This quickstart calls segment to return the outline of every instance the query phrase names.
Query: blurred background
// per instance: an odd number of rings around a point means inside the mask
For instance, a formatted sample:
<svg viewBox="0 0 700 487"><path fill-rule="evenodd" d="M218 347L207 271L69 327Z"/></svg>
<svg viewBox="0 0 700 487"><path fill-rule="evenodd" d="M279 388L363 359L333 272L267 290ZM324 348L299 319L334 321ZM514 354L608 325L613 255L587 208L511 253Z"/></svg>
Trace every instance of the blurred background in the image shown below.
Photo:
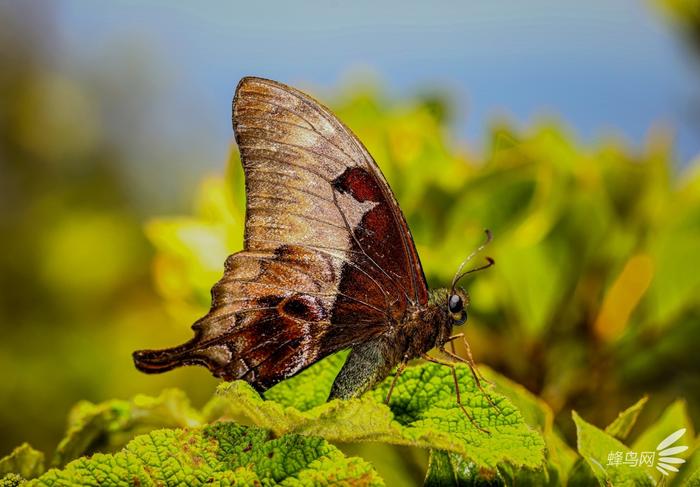
<svg viewBox="0 0 700 487"><path fill-rule="evenodd" d="M460 260L481 240L485 226L496 234L490 251L498 265L466 282L474 304L466 330L478 362L485 362L544 398L557 413L557 424L572 441L571 409L602 426L646 392L652 396L641 422L653 420L675 397L685 398L697 425L700 418L700 299L700 8L695 0L558 2L553 0L485 2L434 2L409 6L402 2L298 2L273 8L258 2L178 5L163 1L139 2L36 1L0 2L0 457L24 440L50 453L63 433L67 411L79 400L99 401L180 386L198 406L211 396L216 382L205 369L186 368L155 377L137 373L131 362L132 350L178 344L191 336L190 324L208 308L209 288L221 275L225 256L241 248L244 212L242 178L230 126L230 103L237 81L246 74L268 77L300 87L328 104L363 140L383 169L407 216L431 286L447 285Z"/></svg>

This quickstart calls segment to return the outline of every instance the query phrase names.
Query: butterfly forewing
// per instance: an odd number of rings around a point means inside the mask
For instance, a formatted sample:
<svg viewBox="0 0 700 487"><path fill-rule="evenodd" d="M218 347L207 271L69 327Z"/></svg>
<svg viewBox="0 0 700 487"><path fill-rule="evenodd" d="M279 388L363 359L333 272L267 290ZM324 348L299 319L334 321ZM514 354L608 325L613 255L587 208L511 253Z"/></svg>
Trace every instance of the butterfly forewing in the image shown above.
<svg viewBox="0 0 700 487"><path fill-rule="evenodd" d="M263 390L331 353L361 343L379 334L402 319L410 306L427 303L427 286L408 227L394 197L374 161L356 137L325 108L301 92L276 82L257 78L245 78L239 83L233 103L233 124L246 178L247 210L243 251L228 257L223 277L213 288L211 311L194 325L195 337L184 345L168 350L135 352L135 362L142 371L159 372L184 364L205 364L215 375L228 379L243 379Z"/></svg>

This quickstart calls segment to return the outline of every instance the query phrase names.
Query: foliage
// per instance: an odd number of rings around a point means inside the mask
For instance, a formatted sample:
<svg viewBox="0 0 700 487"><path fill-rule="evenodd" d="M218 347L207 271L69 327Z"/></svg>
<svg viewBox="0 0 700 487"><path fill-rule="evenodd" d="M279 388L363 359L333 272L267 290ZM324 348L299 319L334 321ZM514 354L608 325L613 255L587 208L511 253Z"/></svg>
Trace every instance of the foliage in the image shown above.
<svg viewBox="0 0 700 487"><path fill-rule="evenodd" d="M300 411L294 405L298 391L312 388L328 395L332 381L322 382L318 380L319 369L339 370L335 363L325 361L285 383L286 395L270 391L276 402L264 401L244 382L225 384L219 388L219 393L225 399L224 416L244 417L279 434L294 432L321 436L332 441L345 442L371 441L441 449L461 454L469 458L480 468L493 470L499 463L507 463L517 467L538 468L544 460L544 443L537 433L528 427L517 410L504 398L491 392L491 400L499 409L494 408L477 388L467 366L458 366L460 389L469 399L464 405L474 421L474 425L456 403L453 380L448 368L432 364L425 364L407 369L398 380L388 407L383 403L393 378L388 378L378 387L359 400L320 402ZM480 431L477 426L488 432Z"/></svg>
<svg viewBox="0 0 700 487"><path fill-rule="evenodd" d="M490 390L489 395L496 408L479 392L468 367L459 367L460 389L470 397L465 406L475 420L474 425L456 405L450 370L432 363L412 367L401 376L388 406L383 403L391 378L362 399L309 402L303 410L297 409L299 390L308 392L307 397L327 397L333 378L345 358L341 355L325 360L268 392L276 401L262 399L246 382L225 383L201 412L192 409L185 397L177 391L167 391L157 398L137 397L130 401L110 401L98 405L79 403L72 412L66 437L60 444L52 464L64 469L50 471L38 478L38 485L54 485L66 481L88 485L111 485L136 479L144 485L160 482L202 482L204 478L229 481L253 478L250 472L236 470L233 477L218 478L223 472L254 463L258 466L254 473L262 478L280 470L286 474L267 481L284 484L288 474L303 484L305 478L342 480L344 476L358 484L381 482L372 469L359 459L347 459L325 442L381 442L439 449L460 454L485 475L502 465L539 471L544 461L544 443L539 433L525 424L517 409L505 398ZM329 457L322 468L310 462L308 454L303 455L311 472L289 472L286 467L269 461L264 465L238 458L237 463L225 462L237 445L254 444L261 434L265 439L270 435L297 446L310 444ZM114 455L98 454L70 461L95 450L117 449L138 433L164 425L182 426L186 429L159 430L137 437ZM232 418L257 426L251 433L232 422ZM218 432L219 448L209 442L212 428ZM281 453L280 461L292 463L287 453ZM263 445L260 459L273 448ZM223 448L219 433L226 437L227 446ZM27 470L8 469L7 473L21 473ZM215 455L222 464L211 459Z"/></svg>
<svg viewBox="0 0 700 487"><path fill-rule="evenodd" d="M384 485L369 464L357 458L345 458L341 452L323 440L297 435L289 435L273 439L268 432L259 428L242 426L229 422L187 430L157 430L134 439L122 450L115 454L97 454L89 458L82 458L70 463L62 470L51 470L30 484L45 486L72 484L79 485L196 485L207 484L230 485L263 483L269 485L319 485L323 483L346 483L356 485Z"/></svg>
<svg viewBox="0 0 700 487"><path fill-rule="evenodd" d="M68 428L65 436L58 446L51 465L60 466L88 451L109 451L114 450L126 443L125 438L130 438L141 432L146 432L159 427L179 427L184 428L202 424L200 413L192 408L187 397L179 389L164 390L157 398L139 395L129 401L113 400L98 404L93 404L86 401L79 402L72 410L68 420Z"/></svg>
<svg viewBox="0 0 700 487"><path fill-rule="evenodd" d="M626 454L630 451L624 444L584 421L574 412L573 418L576 424L578 432L578 450L588 464L597 479L603 484L609 481L613 485L645 486L654 485L652 478L646 470L624 465L606 466L608 452L622 452Z"/></svg>
<svg viewBox="0 0 700 487"><path fill-rule="evenodd" d="M0 460L0 477L4 477L8 475L16 475L25 478L33 478L42 474L44 470L44 454L34 449L29 444L25 443L18 447L9 455Z"/></svg>
<svg viewBox="0 0 700 487"><path fill-rule="evenodd" d="M578 454L565 445L552 422L553 413L547 405L520 386L490 370L484 371L494 384L486 391L499 408L493 408L476 388L469 370L460 369L460 387L470 392L467 409L488 433L477 430L454 405L454 394L439 391L452 385L451 376L442 374L443 367L428 363L409 368L399 380L390 404L382 402L391 378L360 399L300 404L294 391L302 391L310 397L321 397L329 391L333 375L345 359L343 355L331 357L268 392L264 399L245 382L224 383L202 411L192 408L183 393L171 389L157 398L139 396L130 401L110 401L97 405L78 403L71 414L68 432L51 464L54 468L44 473L43 455L25 444L0 462L1 486L18 485L34 478L28 485L159 485L249 482L261 481L264 485L314 485L343 482L354 485L384 485L381 477L366 460L344 455L337 447L349 442L377 442L430 448L431 455L424 485L592 485L657 485L661 475L650 466L611 464L611 453L653 451L659 442L679 427L687 428L682 443L693 445L687 454L688 466L669 485L678 485L685 475L690 486L700 471L692 426L682 402L673 403L660 418L629 446L622 443L647 401L643 399L621 413L605 430L599 429L572 413L577 429ZM166 424L173 429L157 429ZM94 453L107 450L115 454Z"/></svg>

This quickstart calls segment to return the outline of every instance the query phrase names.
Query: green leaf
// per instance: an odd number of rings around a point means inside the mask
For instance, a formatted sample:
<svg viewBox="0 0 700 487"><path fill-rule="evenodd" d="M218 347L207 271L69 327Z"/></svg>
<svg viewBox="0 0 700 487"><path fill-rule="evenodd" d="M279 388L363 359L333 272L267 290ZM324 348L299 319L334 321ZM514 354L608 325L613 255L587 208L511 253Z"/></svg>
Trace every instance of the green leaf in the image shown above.
<svg viewBox="0 0 700 487"><path fill-rule="evenodd" d="M491 433L486 434L476 428L457 405L452 375L448 367L432 364L423 364L409 368L404 372L396 385L389 405L395 419L401 426L399 430L401 438L392 437L385 441L400 442L407 440L415 444L459 453L475 463L478 468L494 468L502 463L508 463L515 467L540 468L544 461L544 442L541 435L527 425L518 410L503 396L489 391L490 400L497 405L500 411L489 404L488 399L478 388L473 379L470 369L465 365L457 365L459 385L464 406L478 425ZM388 378L382 384L366 395L373 398L376 404L382 407L392 379Z"/></svg>
<svg viewBox="0 0 700 487"><path fill-rule="evenodd" d="M644 396L638 401L630 407L619 413L618 417L610 424L605 428L605 432L620 440L625 440L636 422L638 417L648 400L648 396Z"/></svg>
<svg viewBox="0 0 700 487"><path fill-rule="evenodd" d="M629 434L649 397L644 396L634 404L620 413L614 421L605 428L606 433L622 441L626 439ZM579 457L572 468L569 483L570 487L587 486L596 481L594 474L584 459Z"/></svg>
<svg viewBox="0 0 700 487"><path fill-rule="evenodd" d="M525 422L531 427L542 433L546 444L546 458L550 472L542 469L540 483L548 481L547 476L552 477L552 473L557 474L550 480L566 483L569 472L577 459L577 455L565 442L554 426L554 415L548 404L530 392L524 387L499 374L485 366L480 366L480 372L490 381L495 384L496 390L508 398L518 409L521 413ZM519 479L518 485L523 484L523 479Z"/></svg>
<svg viewBox="0 0 700 487"><path fill-rule="evenodd" d="M270 433L260 428L242 426L232 422L221 422L213 425L191 429L162 429L135 438L122 450L114 454L96 454L89 458L81 458L70 463L62 470L53 469L28 485L54 486L65 485L101 486L110 485L199 485L205 484L222 485L316 485L345 482L355 485L383 485L382 481L368 463L358 458L346 458L338 449L322 439L297 435L287 435L277 438L271 437Z"/></svg>
<svg viewBox="0 0 700 487"><path fill-rule="evenodd" d="M162 427L188 427L201 425L201 415L191 407L188 399L182 391L168 388L155 398L139 394L129 401L121 400L113 400L95 404L85 401L78 403L72 410L69 417L67 434L58 446L52 462L52 466L62 466L69 461L96 450L115 450L120 448L129 440L138 434Z"/></svg>
<svg viewBox="0 0 700 487"><path fill-rule="evenodd" d="M457 473L451 461L450 453L437 450L431 450L428 469L424 484L425 487L449 487L454 485L458 485Z"/></svg>
<svg viewBox="0 0 700 487"><path fill-rule="evenodd" d="M648 292L651 306L648 322L659 329L674 324L673 318L681 314L685 310L693 308L694 300L700 290L700 273L694 272L692 266L688 266L688 262L697 262L697 244L700 233L696 228L661 228L650 249L655 261L655 275Z"/></svg>
<svg viewBox="0 0 700 487"><path fill-rule="evenodd" d="M479 370L486 379L495 385L497 391L507 397L518 409L522 415L525 422L529 425L542 431L548 428L553 423L553 414L550 407L544 401L533 394L521 385L514 382L484 365L480 365Z"/></svg>
<svg viewBox="0 0 700 487"><path fill-rule="evenodd" d="M29 444L25 443L14 449L12 453L4 458L0 459L0 478L7 476L9 474L14 474L19 476L24 479L30 479L38 476L42 474L44 470L44 454L34 449Z"/></svg>
<svg viewBox="0 0 700 487"><path fill-rule="evenodd" d="M301 411L305 411L325 403L328 398L330 387L347 358L348 352L340 352L312 366L293 379L283 381L270 389L263 395L266 399L278 402L287 406L293 407Z"/></svg>
<svg viewBox="0 0 700 487"><path fill-rule="evenodd" d="M224 417L245 417L257 425L271 430L276 434L297 433L318 436L334 441L350 442L373 441L440 449L464 455L481 468L495 470L498 465L505 462L517 467L540 468L544 460L544 442L541 435L527 426L518 410L505 398L492 392L488 394L501 411L490 405L486 397L478 389L467 366L457 365L458 376L463 403L477 425L490 433L481 432L459 408L456 399L453 380L449 368L433 364L422 364L408 368L398 380L388 407L384 402L392 377L388 378L376 388L358 399L325 402L334 375L323 368L337 371L340 361L337 357L316 365L314 370L291 379L286 386L268 394L279 402L265 400L245 382L239 381L223 384L218 389L219 396L205 410ZM312 401L300 400L290 394L295 390L305 392L301 395L316 398Z"/></svg>
<svg viewBox="0 0 700 487"><path fill-rule="evenodd" d="M617 465L612 456L619 452L624 460L626 453L630 451L625 445L610 435L583 420L574 410L572 414L577 430L577 440L578 451L586 461L594 475L602 486L608 485L621 486L651 486L656 484L646 467L635 467L624 464Z"/></svg>
<svg viewBox="0 0 700 487"><path fill-rule="evenodd" d="M466 485L477 485L500 486L505 485L503 478L497 470L486 470L480 469L472 462L457 454L438 450L431 450L428 470L424 484L427 487L446 487Z"/></svg>

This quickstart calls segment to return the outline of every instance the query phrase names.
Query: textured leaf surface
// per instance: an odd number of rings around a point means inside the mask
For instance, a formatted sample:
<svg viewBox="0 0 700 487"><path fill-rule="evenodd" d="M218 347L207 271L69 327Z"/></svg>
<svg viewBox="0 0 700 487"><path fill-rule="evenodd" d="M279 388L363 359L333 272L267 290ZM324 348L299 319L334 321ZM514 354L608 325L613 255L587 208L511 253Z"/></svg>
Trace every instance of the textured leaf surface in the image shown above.
<svg viewBox="0 0 700 487"><path fill-rule="evenodd" d="M525 423L542 434L546 445L546 469L515 469L507 465L500 465L497 471L476 468L475 464L454 453L432 450L425 485L529 485L538 486L566 484L569 472L578 456L565 442L554 428L552 410L545 402L531 393L527 389L492 370L482 365L480 371L495 387L496 391L502 394L516 406L521 413Z"/></svg>
<svg viewBox="0 0 700 487"><path fill-rule="evenodd" d="M526 424L542 433L546 446L546 459L548 466L548 471L542 471L542 475L537 478L541 483L556 481L565 484L570 470L579 456L568 446L554 426L554 414L548 404L530 392L524 387L486 367L481 366L480 369L484 376L496 386L496 390L506 396L520 411ZM527 473L528 477L533 481L531 473Z"/></svg>
<svg viewBox="0 0 700 487"><path fill-rule="evenodd" d="M541 435L527 425L516 408L503 396L489 392L491 399L500 409L492 407L485 396L477 389L468 367L459 365L457 369L463 403L477 425L490 433L482 432L470 421L457 405L454 384L449 368L427 363L410 367L404 372L397 383L388 406L383 403L392 379L388 377L382 384L359 399L325 402L332 380L343 361L336 357L318 364L296 377L270 390L266 396L276 401L265 400L246 383L241 381L223 384L218 389L219 396L207 408L211 420L213 416L236 417L245 416L255 424L281 434L292 432L323 437L329 440L346 442L373 441L440 449L463 455L480 467L495 469L498 464L505 462L517 467L540 468L544 460L544 442Z"/></svg>
<svg viewBox="0 0 700 487"><path fill-rule="evenodd" d="M191 429L171 429L157 430L134 439L122 450L114 454L96 454L89 458L81 458L70 463L62 470L54 469L27 485L54 486L73 485L96 486L139 485L143 486L162 485L271 485L308 486L344 483L352 485L384 485L368 463L358 458L346 458L339 450L322 439L297 435L288 435L273 439L268 431L255 427L245 427L232 422L221 422L214 425Z"/></svg>
<svg viewBox="0 0 700 487"><path fill-rule="evenodd" d="M628 486L652 486L656 484L645 467L633 467L625 464L617 465L609 465L609 454L617 452L621 452L623 456L630 451L625 445L607 433L586 422L574 411L572 415L577 429L577 443L579 452L586 461L601 485Z"/></svg>
<svg viewBox="0 0 700 487"><path fill-rule="evenodd" d="M21 476L21 475L13 473L9 473L2 478L0 478L0 487L17 487L26 483L26 479Z"/></svg>
<svg viewBox="0 0 700 487"><path fill-rule="evenodd" d="M0 479L10 474L15 474L25 479L31 479L43 473L44 469L44 454L34 449L29 444L25 443L14 449L12 453L4 458L0 459Z"/></svg>
<svg viewBox="0 0 700 487"><path fill-rule="evenodd" d="M72 410L69 417L67 434L59 445L52 461L52 466L62 466L69 461L96 449L105 450L115 450L121 448L128 440L141 433L164 427L189 427L201 424L201 415L191 407L187 396L180 390L171 389L163 391L157 398L139 395L128 401L122 400L113 400L95 404L85 401L78 403Z"/></svg>

